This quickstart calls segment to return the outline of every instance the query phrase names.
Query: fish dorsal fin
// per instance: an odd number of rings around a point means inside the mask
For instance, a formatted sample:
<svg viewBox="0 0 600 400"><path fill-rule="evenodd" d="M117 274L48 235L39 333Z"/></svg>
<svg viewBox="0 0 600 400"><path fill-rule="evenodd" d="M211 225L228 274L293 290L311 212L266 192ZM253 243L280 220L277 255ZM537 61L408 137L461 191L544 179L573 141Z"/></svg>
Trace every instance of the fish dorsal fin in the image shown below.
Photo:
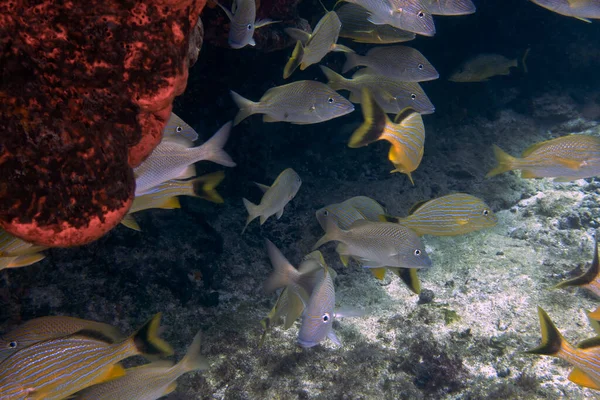
<svg viewBox="0 0 600 400"><path fill-rule="evenodd" d="M579 343L578 342L577 348L582 349L587 349L591 348L600 347L600 335L583 341Z"/></svg>
<svg viewBox="0 0 600 400"><path fill-rule="evenodd" d="M408 215L412 215L413 214L421 207L430 200L424 200L416 203L409 209L408 214Z"/></svg>
<svg viewBox="0 0 600 400"><path fill-rule="evenodd" d="M287 34L295 40L300 42L305 45L309 40L311 38L311 34L307 32L300 29L294 28L285 28L284 30L286 34Z"/></svg>
<svg viewBox="0 0 600 400"><path fill-rule="evenodd" d="M270 188L270 186L266 185L256 182L254 182L261 190L263 193L267 192Z"/></svg>
<svg viewBox="0 0 600 400"><path fill-rule="evenodd" d="M549 142L550 141L542 141L544 142L537 143L530 146L526 149L525 149L521 155L522 158L524 158L532 154L532 153L540 148Z"/></svg>
<svg viewBox="0 0 600 400"><path fill-rule="evenodd" d="M568 377L569 380L581 386L590 388L600 390L600 386L584 372L578 368L576 366Z"/></svg>

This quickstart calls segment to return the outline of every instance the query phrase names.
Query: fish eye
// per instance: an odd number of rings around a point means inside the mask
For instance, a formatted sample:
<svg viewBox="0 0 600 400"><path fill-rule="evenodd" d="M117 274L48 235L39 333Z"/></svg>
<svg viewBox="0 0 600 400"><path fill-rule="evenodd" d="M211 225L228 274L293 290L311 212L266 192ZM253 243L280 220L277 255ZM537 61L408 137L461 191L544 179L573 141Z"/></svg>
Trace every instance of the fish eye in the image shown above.
<svg viewBox="0 0 600 400"><path fill-rule="evenodd" d="M415 257L416 256L420 256L422 252L421 251L420 249L416 249L414 252Z"/></svg>
<svg viewBox="0 0 600 400"><path fill-rule="evenodd" d="M410 96L412 100L415 100L417 96L415 95L417 94L411 93L411 96Z"/></svg>
<svg viewBox="0 0 600 400"><path fill-rule="evenodd" d="M324 313L322 316L322 320L325 324L326 323L330 320L330 316L329 313Z"/></svg>
<svg viewBox="0 0 600 400"><path fill-rule="evenodd" d="M485 209L484 209L482 213L484 216L488 216L489 214L489 210Z"/></svg>
<svg viewBox="0 0 600 400"><path fill-rule="evenodd" d="M17 347L17 342L15 341L13 341L9 343L9 348L13 349Z"/></svg>
<svg viewBox="0 0 600 400"><path fill-rule="evenodd" d="M326 209L323 214L324 216L328 216L329 214L329 213Z"/></svg>
<svg viewBox="0 0 600 400"><path fill-rule="evenodd" d="M248 24L247 27L248 30L252 30L252 26L253 28L252 24Z"/></svg>
<svg viewBox="0 0 600 400"><path fill-rule="evenodd" d="M425 15L423 11L419 11L419 13L417 14L419 18L423 18Z"/></svg>
<svg viewBox="0 0 600 400"><path fill-rule="evenodd" d="M424 65L423 64L419 64L418 67L418 69L422 70L424 67Z"/></svg>
<svg viewBox="0 0 600 400"><path fill-rule="evenodd" d="M183 128L181 126L177 126L176 128L176 132L182 132Z"/></svg>
<svg viewBox="0 0 600 400"><path fill-rule="evenodd" d="M334 103L334 99L333 97L329 97L327 101L331 104Z"/></svg>

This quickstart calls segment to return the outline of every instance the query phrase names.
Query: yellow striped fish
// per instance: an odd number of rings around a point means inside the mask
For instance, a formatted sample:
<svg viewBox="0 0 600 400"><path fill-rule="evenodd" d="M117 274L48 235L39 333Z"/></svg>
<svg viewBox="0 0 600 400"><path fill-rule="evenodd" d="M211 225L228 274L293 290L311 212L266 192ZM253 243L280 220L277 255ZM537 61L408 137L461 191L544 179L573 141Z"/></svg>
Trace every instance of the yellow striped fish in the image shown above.
<svg viewBox="0 0 600 400"><path fill-rule="evenodd" d="M44 246L38 246L31 243L25 241L14 236L4 230L0 229L0 257L12 257L33 254L48 248Z"/></svg>
<svg viewBox="0 0 600 400"><path fill-rule="evenodd" d="M224 171L219 171L214 173L208 174L189 180L170 180L160 184L152 188L144 195L136 196L128 213L121 222L124 226L141 232L141 229L132 215L137 212L149 209L157 208L162 209L176 209L181 207L179 201L178 196L188 196L201 198L216 203L223 203L223 199L215 189L224 178Z"/></svg>
<svg viewBox="0 0 600 400"><path fill-rule="evenodd" d="M110 325L98 322L65 316L48 316L31 320L24 323L13 330L0 337L0 363L15 352L38 342L70 335L82 330L92 331L96 331L115 342L122 340L123 336L118 329Z"/></svg>
<svg viewBox="0 0 600 400"><path fill-rule="evenodd" d="M0 393L7 398L13 400L54 400L62 399L87 387L121 376L125 373L119 361L135 355L159 356L170 356L173 352L172 348L157 336L161 314L157 314L137 332L122 342L114 343L96 331L88 331L84 330L69 336L38 342L15 353L0 364Z"/></svg>
<svg viewBox="0 0 600 400"><path fill-rule="evenodd" d="M558 182L563 182L592 177L600 175L600 137L576 134L557 138L535 144L526 149L520 158L511 156L495 145L493 149L498 165L485 176L490 177L509 171L517 169L521 170L521 177L527 179L533 178L552 177Z"/></svg>
<svg viewBox="0 0 600 400"><path fill-rule="evenodd" d="M208 369L208 363L205 358L200 355L201 336L198 332L183 359L175 365L170 361L158 361L138 367L127 369L125 376L90 387L76 394L72 400L113 400L117 399L130 400L154 400L167 395L175 390L177 386L176 380L182 375L194 371Z"/></svg>
<svg viewBox="0 0 600 400"><path fill-rule="evenodd" d="M28 266L38 262L45 258L45 255L41 253L34 253L25 255L9 257L0 257L0 270L11 268L16 268Z"/></svg>
<svg viewBox="0 0 600 400"><path fill-rule="evenodd" d="M391 122L384 111L374 99L368 90L363 89L361 102L364 118L364 122L351 136L348 146L354 148L366 146L378 140L387 140L391 145L388 157L395 167L391 172L400 172L406 174L414 186L411 173L418 168L424 152L425 130L421 115L410 108L401 111L396 117L395 122Z"/></svg>
<svg viewBox="0 0 600 400"><path fill-rule="evenodd" d="M492 227L497 224L497 218L489 206L477 197L461 193L455 193L436 198L422 203L418 203L412 208L409 216L404 218L400 217L381 216L382 221L398 223L411 229L420 236L427 234L435 236L452 236L464 234L486 228Z"/></svg>
<svg viewBox="0 0 600 400"><path fill-rule="evenodd" d="M560 358L568 362L575 367L568 378L572 382L585 387L600 390L600 335L579 343L577 347L574 347L565 340L551 320L546 312L542 308L538 307L538 313L540 320L542 338L542 342L540 346L527 352L531 354L547 355Z"/></svg>
<svg viewBox="0 0 600 400"><path fill-rule="evenodd" d="M555 288L562 288L575 286L587 289L599 297L600 297L600 267L598 249L598 233L596 233L595 247L593 260L591 266L585 273L578 277L564 281L553 287Z"/></svg>

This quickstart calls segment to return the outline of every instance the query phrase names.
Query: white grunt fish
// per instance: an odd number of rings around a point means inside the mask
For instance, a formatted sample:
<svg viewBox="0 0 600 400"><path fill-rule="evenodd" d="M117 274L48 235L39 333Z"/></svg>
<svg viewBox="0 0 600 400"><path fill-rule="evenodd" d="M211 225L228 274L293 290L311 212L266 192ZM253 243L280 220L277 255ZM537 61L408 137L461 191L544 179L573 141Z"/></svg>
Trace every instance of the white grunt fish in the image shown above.
<svg viewBox="0 0 600 400"><path fill-rule="evenodd" d="M279 21L271 21L270 19L256 20L256 5L255 0L233 0L231 11L217 1L217 3L227 15L231 22L228 39L229 45L234 49L240 49L248 45L255 46L255 42L253 38L254 30Z"/></svg>

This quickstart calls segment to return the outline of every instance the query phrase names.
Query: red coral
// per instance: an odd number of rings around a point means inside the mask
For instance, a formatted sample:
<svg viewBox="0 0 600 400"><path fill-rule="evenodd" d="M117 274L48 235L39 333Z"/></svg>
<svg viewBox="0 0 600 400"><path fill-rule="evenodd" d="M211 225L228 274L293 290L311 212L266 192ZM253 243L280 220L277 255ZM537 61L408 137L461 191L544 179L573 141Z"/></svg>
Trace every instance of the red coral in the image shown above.
<svg viewBox="0 0 600 400"><path fill-rule="evenodd" d="M118 224L131 205L135 184L132 169L146 157L160 140L162 131L171 111L173 99L184 91L188 74L187 58L189 35L206 0L104 0L40 1L10 0L0 3L0 183L0 226L9 232L28 241L47 246L74 246L93 241Z"/></svg>

